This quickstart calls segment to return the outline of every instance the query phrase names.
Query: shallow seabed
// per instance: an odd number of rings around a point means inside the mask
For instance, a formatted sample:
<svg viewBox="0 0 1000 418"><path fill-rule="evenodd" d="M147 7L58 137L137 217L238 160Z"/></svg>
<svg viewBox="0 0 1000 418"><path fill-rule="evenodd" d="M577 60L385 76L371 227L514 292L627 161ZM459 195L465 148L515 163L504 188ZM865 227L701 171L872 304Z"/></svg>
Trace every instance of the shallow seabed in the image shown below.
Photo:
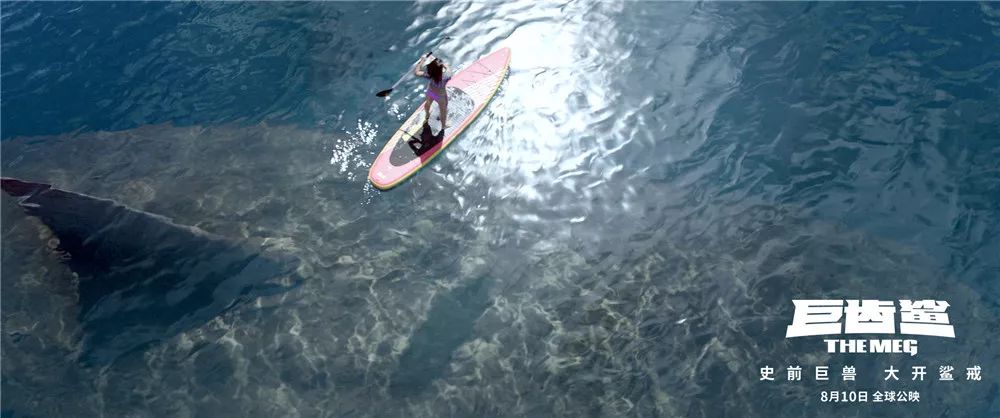
<svg viewBox="0 0 1000 418"><path fill-rule="evenodd" d="M108 198L231 238L259 238L299 259L303 284L290 292L254 298L199 326L101 365L79 361L81 325L73 274L53 250L52 235L5 196L2 201L2 416L999 416L997 338L1000 208L1000 112L1000 9L993 3L779 3L533 2L457 3L4 3L2 10L2 175L49 182L65 189ZM376 99L420 53L432 48L458 67L505 45L514 51L510 74L486 112L432 166L391 192L378 192L366 182L368 164L423 95L417 82L406 83L387 101ZM827 355L820 338L784 339L792 314L791 299L947 299L956 339L920 337L920 355ZM860 372L856 382L760 382L759 367L852 365ZM946 365L984 368L982 382L885 382L882 369ZM918 404L823 404L820 390L920 390Z"/></svg>

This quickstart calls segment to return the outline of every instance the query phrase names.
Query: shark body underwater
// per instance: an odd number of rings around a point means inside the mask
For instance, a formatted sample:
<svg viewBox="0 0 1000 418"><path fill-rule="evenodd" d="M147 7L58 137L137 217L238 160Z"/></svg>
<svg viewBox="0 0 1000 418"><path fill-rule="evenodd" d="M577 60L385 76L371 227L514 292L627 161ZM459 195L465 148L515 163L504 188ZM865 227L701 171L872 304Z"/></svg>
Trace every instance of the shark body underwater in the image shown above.
<svg viewBox="0 0 1000 418"><path fill-rule="evenodd" d="M298 286L302 280L295 272L300 261L288 254L268 249L256 240L232 240L194 227L177 224L168 218L128 207L115 201L59 189L48 184L2 178L2 190L18 200L19 206L29 215L38 218L57 238L66 263L79 278L79 318L82 330L80 360L89 363L110 363L120 356L194 328L255 297L281 293Z"/></svg>

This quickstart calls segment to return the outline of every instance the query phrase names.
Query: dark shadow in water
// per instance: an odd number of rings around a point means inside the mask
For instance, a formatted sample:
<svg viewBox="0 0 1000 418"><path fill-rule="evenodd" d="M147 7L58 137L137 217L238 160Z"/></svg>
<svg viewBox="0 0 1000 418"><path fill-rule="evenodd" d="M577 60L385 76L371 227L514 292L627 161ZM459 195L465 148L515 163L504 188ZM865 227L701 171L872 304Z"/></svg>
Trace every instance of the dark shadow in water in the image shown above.
<svg viewBox="0 0 1000 418"><path fill-rule="evenodd" d="M434 299L427 318L411 337L407 348L400 357L398 368L391 377L389 388L393 396L409 396L420 392L436 379L442 377L456 349L471 338L475 323L491 303L490 291L493 286L493 279L483 276L449 292L437 295Z"/></svg>
<svg viewBox="0 0 1000 418"><path fill-rule="evenodd" d="M108 364L121 356L201 325L237 305L240 301L290 290L301 281L293 275L299 261L287 255L261 252L259 245L230 240L193 227L175 224L165 217L133 209L113 201L54 188L49 185L4 178L1 186L6 193L19 199L19 204L27 214L39 218L59 240L59 249L67 255L65 262L79 277L79 318L82 335L81 362ZM270 280L284 277L292 278L289 284L278 284Z"/></svg>

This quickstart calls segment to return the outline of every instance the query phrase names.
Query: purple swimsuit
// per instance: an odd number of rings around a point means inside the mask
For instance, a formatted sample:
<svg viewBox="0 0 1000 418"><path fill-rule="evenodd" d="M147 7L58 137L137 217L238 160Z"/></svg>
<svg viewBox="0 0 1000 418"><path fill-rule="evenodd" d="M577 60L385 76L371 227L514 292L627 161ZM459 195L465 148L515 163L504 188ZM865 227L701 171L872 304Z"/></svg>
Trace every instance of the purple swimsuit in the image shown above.
<svg viewBox="0 0 1000 418"><path fill-rule="evenodd" d="M425 75L425 78L429 78L430 82L426 91L426 98L436 101L440 101L440 96L431 89L433 88L444 89L451 77L447 76L443 77L440 83L435 82L429 75Z"/></svg>

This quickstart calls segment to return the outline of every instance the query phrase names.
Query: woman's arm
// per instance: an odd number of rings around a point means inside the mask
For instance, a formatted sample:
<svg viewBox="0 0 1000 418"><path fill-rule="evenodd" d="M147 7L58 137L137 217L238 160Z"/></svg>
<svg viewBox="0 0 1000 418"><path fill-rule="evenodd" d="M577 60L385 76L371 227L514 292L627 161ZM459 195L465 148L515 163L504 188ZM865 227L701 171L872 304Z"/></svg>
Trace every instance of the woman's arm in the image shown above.
<svg viewBox="0 0 1000 418"><path fill-rule="evenodd" d="M429 52L421 57L418 62L414 69L414 75L419 77L423 77L427 74L423 71L425 60L430 56L430 52Z"/></svg>

